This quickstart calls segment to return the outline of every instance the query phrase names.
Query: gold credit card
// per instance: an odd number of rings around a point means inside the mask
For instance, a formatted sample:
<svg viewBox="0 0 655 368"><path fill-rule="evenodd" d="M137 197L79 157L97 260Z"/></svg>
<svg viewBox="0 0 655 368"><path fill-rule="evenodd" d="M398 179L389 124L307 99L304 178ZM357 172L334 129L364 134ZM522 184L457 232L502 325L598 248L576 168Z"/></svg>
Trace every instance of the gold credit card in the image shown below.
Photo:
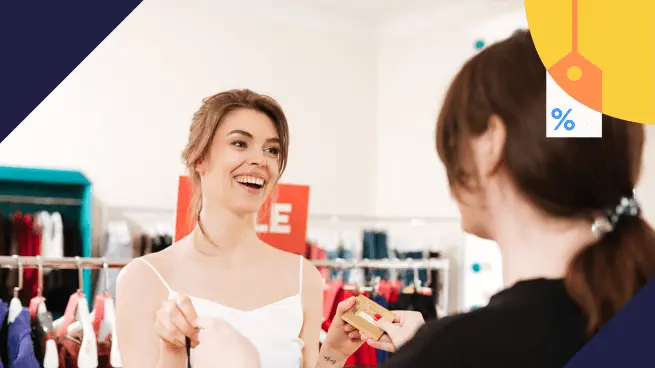
<svg viewBox="0 0 655 368"><path fill-rule="evenodd" d="M384 331L376 326L374 321L379 320L386 320L392 323L396 316L391 312L363 295L359 295L355 297L355 305L349 310L343 314L342 319L347 323L353 326L363 333L378 341L384 332Z"/></svg>

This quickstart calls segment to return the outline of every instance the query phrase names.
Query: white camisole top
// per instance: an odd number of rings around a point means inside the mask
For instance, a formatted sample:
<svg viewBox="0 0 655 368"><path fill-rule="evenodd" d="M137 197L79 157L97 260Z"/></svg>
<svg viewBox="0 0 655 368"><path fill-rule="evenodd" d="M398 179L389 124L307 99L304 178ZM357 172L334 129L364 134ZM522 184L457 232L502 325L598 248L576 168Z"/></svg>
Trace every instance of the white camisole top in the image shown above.
<svg viewBox="0 0 655 368"><path fill-rule="evenodd" d="M303 258L299 255L299 289L297 294L281 299L277 301L251 310L241 310L229 307L206 299L190 296L189 297L199 317L221 318L250 340L259 353L261 368L302 368L302 350L305 343L299 338L303 323L303 309L301 296L303 273ZM142 258L137 258L149 266L171 294L173 291L168 284L152 264Z"/></svg>

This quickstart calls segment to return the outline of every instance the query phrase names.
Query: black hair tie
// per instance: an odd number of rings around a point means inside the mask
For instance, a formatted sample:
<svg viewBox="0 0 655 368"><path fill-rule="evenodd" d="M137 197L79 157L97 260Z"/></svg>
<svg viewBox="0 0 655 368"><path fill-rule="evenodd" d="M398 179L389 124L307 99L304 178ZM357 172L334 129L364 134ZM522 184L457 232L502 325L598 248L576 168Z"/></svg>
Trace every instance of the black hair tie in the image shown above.
<svg viewBox="0 0 655 368"><path fill-rule="evenodd" d="M191 361L190 363L191 358L190 354L191 346L191 341L189 337L187 335L185 338L186 347L187 363L187 368L191 368Z"/></svg>

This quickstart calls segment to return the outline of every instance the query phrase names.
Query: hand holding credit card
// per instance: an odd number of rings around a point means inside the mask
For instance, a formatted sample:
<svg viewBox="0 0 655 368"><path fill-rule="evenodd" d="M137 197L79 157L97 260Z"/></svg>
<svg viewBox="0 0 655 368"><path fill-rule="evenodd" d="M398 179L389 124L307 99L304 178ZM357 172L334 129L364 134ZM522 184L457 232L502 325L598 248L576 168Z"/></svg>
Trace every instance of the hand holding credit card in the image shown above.
<svg viewBox="0 0 655 368"><path fill-rule="evenodd" d="M393 322L396 317L395 314L386 309L363 295L355 296L355 305L349 310L342 315L342 320L356 328L362 333L370 337L375 340L379 340L384 333L383 330L376 326L375 321L382 320L390 322Z"/></svg>

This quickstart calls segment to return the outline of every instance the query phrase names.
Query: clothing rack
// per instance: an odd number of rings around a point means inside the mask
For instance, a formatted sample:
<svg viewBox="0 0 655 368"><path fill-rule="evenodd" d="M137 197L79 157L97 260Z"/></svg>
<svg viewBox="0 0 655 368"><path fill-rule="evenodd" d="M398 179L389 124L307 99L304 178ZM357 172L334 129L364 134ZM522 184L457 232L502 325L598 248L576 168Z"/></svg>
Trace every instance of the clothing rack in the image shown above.
<svg viewBox="0 0 655 368"><path fill-rule="evenodd" d="M57 258L35 257L11 256L0 256L0 268L15 268L19 267L28 268L36 268L40 266L45 268L68 269L98 269L106 267L111 268L121 268L127 265L133 259L107 259L96 257L65 257ZM449 267L449 261L446 259L428 259L414 260L410 259L400 260L393 259L373 260L364 259L360 260L310 260L315 266L320 267L343 269L400 269L441 270L446 271Z"/></svg>
<svg viewBox="0 0 655 368"><path fill-rule="evenodd" d="M436 258L434 259L382 259L378 260L372 259L350 260L343 260L339 259L331 260L310 260L315 266L339 269L384 269L389 270L393 269L397 270L402 269L439 270L446 271L449 269L449 260L445 259Z"/></svg>
<svg viewBox="0 0 655 368"><path fill-rule="evenodd" d="M358 215L319 214L309 214L308 221L327 221L336 224L343 222L345 223L360 222L387 223L409 223L415 226L418 226L430 223L448 223L461 221L459 217L435 217L413 216L380 216Z"/></svg>
<svg viewBox="0 0 655 368"><path fill-rule="evenodd" d="M160 207L138 207L116 206L110 206L106 208L106 211L112 214L132 213L139 214L150 214L165 215L176 214L176 208Z"/></svg>
<svg viewBox="0 0 655 368"><path fill-rule="evenodd" d="M448 259L435 258L437 259L422 259L418 260L408 259L357 260L309 260L314 266L338 269L374 269L399 270L403 269L414 270L441 270L443 283L442 290L441 307L443 311L447 311L449 290L449 271L450 263ZM88 269L121 268L127 265L132 259L107 259L95 257L70 257L54 258L10 256L0 256L0 268L22 269L27 268L73 269L84 270Z"/></svg>
<svg viewBox="0 0 655 368"><path fill-rule="evenodd" d="M461 221L459 217L447 217L449 216L439 217L409 216L381 216L338 214L308 214L308 221L328 221L336 223L343 222L405 222L419 225L425 223L445 223ZM114 214L119 213L157 214L167 215L176 213L176 208L166 207L133 207L111 206L107 208L107 212Z"/></svg>
<svg viewBox="0 0 655 368"><path fill-rule="evenodd" d="M47 205L55 205L78 206L83 202L79 199L73 198L51 197L26 196L18 195L0 195L0 202L3 203L26 204Z"/></svg>
<svg viewBox="0 0 655 368"><path fill-rule="evenodd" d="M51 269L101 269L105 267L110 268L121 268L127 265L133 259L108 259L89 257L66 257L56 258L36 257L14 256L0 256L0 268L36 268L41 267Z"/></svg>

